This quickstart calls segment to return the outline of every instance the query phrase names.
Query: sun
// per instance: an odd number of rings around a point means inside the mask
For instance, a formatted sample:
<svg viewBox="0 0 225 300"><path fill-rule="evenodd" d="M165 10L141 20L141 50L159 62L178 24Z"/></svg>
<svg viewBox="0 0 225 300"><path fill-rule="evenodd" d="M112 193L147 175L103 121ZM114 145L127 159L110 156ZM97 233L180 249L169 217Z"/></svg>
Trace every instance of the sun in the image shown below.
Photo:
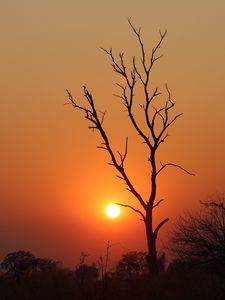
<svg viewBox="0 0 225 300"><path fill-rule="evenodd" d="M120 207L116 204L112 203L107 206L105 211L107 216L110 218L117 218L120 214Z"/></svg>

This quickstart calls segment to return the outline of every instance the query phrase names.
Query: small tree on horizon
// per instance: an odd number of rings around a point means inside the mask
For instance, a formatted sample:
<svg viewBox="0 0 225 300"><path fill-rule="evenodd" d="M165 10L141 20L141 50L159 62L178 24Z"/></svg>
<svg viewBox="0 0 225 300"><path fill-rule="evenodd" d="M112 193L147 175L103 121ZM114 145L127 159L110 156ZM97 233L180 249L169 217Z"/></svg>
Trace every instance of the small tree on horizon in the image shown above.
<svg viewBox="0 0 225 300"><path fill-rule="evenodd" d="M153 210L160 205L163 199L157 199L157 178L166 168L170 166L178 168L190 175L194 175L181 166L170 162L166 163L157 160L156 155L160 147L168 137L168 129L183 113L171 115L176 103L172 100L170 92L166 84L166 91L167 95L164 103L157 106L156 101L161 94L158 87L152 87L150 80L150 75L155 64L162 56L157 54L168 31L160 32L160 37L158 42L152 50L147 56L141 33L141 29L136 30L130 19L128 21L133 32L137 39L141 54L140 59L141 63L137 62L137 58L133 56L130 70L129 72L124 60L124 53L119 53L118 57L115 56L112 49L101 48L110 59L113 70L123 79L124 84L116 83L122 93L116 96L120 98L130 121L134 129L148 150L148 155L147 159L151 168L151 175L149 179L150 189L149 195L145 199L136 188L127 172L125 164L128 153L128 137L126 137L125 145L125 149L123 153L115 151L112 147L109 137L103 126L105 114L100 111L96 108L95 101L88 88L84 86L84 96L87 101L87 107L80 105L73 97L71 93L67 90L69 101L75 109L82 111L85 117L90 123L89 129L97 130L102 138L102 142L99 148L107 151L111 159L110 165L116 168L119 178L123 180L127 186L127 188L136 199L141 208L140 209L131 205L122 203L117 203L118 205L129 208L139 215L144 222L148 249L147 258L150 274L154 276L158 274L157 253L156 243L159 232L163 225L169 221L169 217L163 220L153 229ZM135 91L137 91L137 82L142 90L144 97L144 104L139 103L143 113L142 117L146 128L144 128L139 124L138 119L134 113Z"/></svg>
<svg viewBox="0 0 225 300"><path fill-rule="evenodd" d="M51 259L45 258L38 258L33 255L30 251L19 250L14 252L8 253L0 264L0 270L2 270L4 274L10 277L10 276L17 279L19 281L22 279L26 279L33 274L39 272L48 272L55 271L59 269L60 269L60 263Z"/></svg>

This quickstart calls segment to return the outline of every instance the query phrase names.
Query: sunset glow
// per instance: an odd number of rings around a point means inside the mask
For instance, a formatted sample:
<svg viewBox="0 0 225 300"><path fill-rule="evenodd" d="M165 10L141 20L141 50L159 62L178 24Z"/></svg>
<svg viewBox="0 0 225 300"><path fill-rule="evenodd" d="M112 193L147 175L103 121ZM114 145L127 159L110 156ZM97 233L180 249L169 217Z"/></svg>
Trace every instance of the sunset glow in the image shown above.
<svg viewBox="0 0 225 300"><path fill-rule="evenodd" d="M110 218L115 218L119 217L120 213L120 209L119 206L113 203L111 204L109 204L106 208L106 215Z"/></svg>
<svg viewBox="0 0 225 300"><path fill-rule="evenodd" d="M128 204L143 213L144 209L130 191L124 180L120 180L120 167L124 168L134 189L147 203L151 189L151 168L149 161L150 153L146 143L153 140L150 136L144 111L146 95L141 88L141 81L136 73L135 98L131 110L137 124L147 137L144 143L132 124L121 97L126 81L113 70L110 58L101 48L111 50L117 62L122 62L119 53L124 53L124 63L130 80L135 56L137 71L143 72L141 52L136 36L127 21L130 17L137 30L141 27L141 32L146 48L146 63L150 63L152 50L160 39L160 30L168 33L159 51L155 65L151 70L148 92L150 99L157 87L156 103L149 106L150 118L168 101L168 93L165 87L166 82L171 93L171 99L176 105L171 115L171 120L178 114L183 114L164 134L169 137L160 146L160 151L156 157L158 170L169 162L180 165L196 175L192 177L169 165L157 174L157 186L156 203L161 202L154 210L153 229L167 217L171 220L160 231L159 251L164 252L164 246L175 221L184 211L193 209L216 193L224 193L225 171L225 107L225 55L225 1L115 1L111 5L106 1L32 1L1 1L1 54L3 58L1 65L1 101L0 134L1 138L0 207L0 262L6 254L19 250L28 250L38 257L47 257L61 261L65 265L74 269L79 262L81 251L90 254L85 262L98 264L100 255L106 255L106 241L118 245L110 249L110 264L114 264L126 251L141 250L146 251L147 246L142 215L127 207L115 207L112 203ZM76 101L84 107L90 106L84 96L83 84L90 90L105 131L118 164L118 170L113 168L110 154L104 150L104 142L99 133L87 119L84 112L78 112L69 102L66 88L70 91ZM158 126L164 122L161 116L155 123L158 135ZM130 96L128 87L126 93Z"/></svg>

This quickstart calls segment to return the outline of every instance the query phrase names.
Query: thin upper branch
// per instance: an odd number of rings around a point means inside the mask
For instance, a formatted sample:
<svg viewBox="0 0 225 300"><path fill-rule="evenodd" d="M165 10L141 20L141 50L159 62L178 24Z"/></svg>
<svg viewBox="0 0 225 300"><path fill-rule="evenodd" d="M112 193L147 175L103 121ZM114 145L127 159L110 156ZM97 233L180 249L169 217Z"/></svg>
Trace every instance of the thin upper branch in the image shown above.
<svg viewBox="0 0 225 300"><path fill-rule="evenodd" d="M160 35L160 39L158 43L155 47L154 49L153 47L151 59L151 63L149 67L149 72L155 62L156 61L162 57L162 55L156 57L155 55L158 50L160 47L167 33L167 30L165 30L162 34L161 30L159 31Z"/></svg>
<svg viewBox="0 0 225 300"><path fill-rule="evenodd" d="M149 71L147 71L146 62L146 56L143 42L141 36L141 29L140 27L138 31L134 26L131 21L131 19L128 19L128 22L136 36L138 37L138 39L140 46L142 54L142 64L146 73Z"/></svg>
<svg viewBox="0 0 225 300"><path fill-rule="evenodd" d="M151 120L150 113L150 105L156 97L162 94L158 92L158 88L157 87L151 96L149 92L149 87L150 73L153 66L156 61L162 57L161 55L157 56L157 52L159 49L166 35L167 31L161 32L160 30L160 38L157 44L152 50L149 63L146 59L146 51L142 40L141 33L141 27L137 30L132 23L130 18L128 21L130 26L137 37L138 41L141 51L141 60L144 76L138 69L136 63L136 59L137 58L133 57L133 67L134 71L138 76L143 86L145 97L145 106L141 106L144 108L146 124L150 132L153 139L152 143L148 142L147 144L152 151L154 147L157 147L160 143L164 141L163 135L165 131L175 120L178 116L169 124L168 121L168 112L170 108L168 105L169 101L171 102L172 106L174 105L170 100L166 102L166 106L159 110L154 114ZM165 110L165 120L163 117L163 127L160 132L158 137L156 134L155 120L158 116L162 117L161 110ZM170 99L170 93L169 96Z"/></svg>
<svg viewBox="0 0 225 300"><path fill-rule="evenodd" d="M160 31L159 30L160 36L160 40L152 50L150 61L149 65L147 67L146 57L146 53L143 41L142 42L141 32L141 28L140 28L137 30L130 19L128 19L128 22L133 31L137 37L140 45L142 55L142 59L141 59L144 70L146 74L149 74L152 67L155 62L156 61L162 57L162 55L158 56L156 56L156 54L160 47L167 33L166 29L163 33Z"/></svg>
<svg viewBox="0 0 225 300"><path fill-rule="evenodd" d="M168 136L168 132L166 132L169 127L181 116L184 114L182 113L180 113L174 116L172 119L170 118L169 117L170 110L175 107L175 102L173 102L171 98L171 94L167 85L166 83L166 89L168 96L167 100L164 106L159 109L156 109L155 107L155 111L152 122L154 125L156 120L159 116L161 119L162 125L160 130L156 139L156 143L159 145L165 141L165 140Z"/></svg>
<svg viewBox="0 0 225 300"><path fill-rule="evenodd" d="M122 76L125 80L128 86L132 89L135 85L136 81L135 76L130 79L129 78L127 73L126 68L124 61L124 54L123 52L119 53L119 63L116 59L113 53L112 47L108 50L102 47L100 48L109 56L111 60L111 64L113 68L114 71Z"/></svg>
<svg viewBox="0 0 225 300"><path fill-rule="evenodd" d="M132 70L130 71L131 76L129 76L124 62L124 53L119 53L119 59L116 59L111 48L108 50L102 47L102 49L110 58L113 70L124 78L127 86L117 84L122 90L122 95L114 95L123 100L123 103L126 108L128 112L129 117L134 127L137 132L152 151L154 146L157 142L157 139L154 126L154 120L152 124L150 118L149 107L154 98L159 95L157 87L154 93L151 96L148 91L148 87L150 76L150 72L155 61L159 59L162 56L156 56L156 54L159 49L164 38L166 34L166 31L163 33L160 32L160 40L152 50L149 62L146 57L146 52L143 41L141 35L141 31L140 27L137 31L129 18L128 22L133 31L137 37L138 41L141 51L141 63L143 67L144 71L144 77L138 69L135 56L133 58ZM145 99L145 113L146 123L154 140L154 144L151 143L149 138L140 127L137 122L136 118L134 116L132 111L134 98L134 91L135 85L137 81L136 77L140 79L144 89ZM129 91L125 88L128 87Z"/></svg>
<svg viewBox="0 0 225 300"><path fill-rule="evenodd" d="M126 137L125 150L124 154L121 154L119 151L118 154L119 154L121 163L120 164L121 167L124 168L124 162L126 158L128 151L128 137Z"/></svg>

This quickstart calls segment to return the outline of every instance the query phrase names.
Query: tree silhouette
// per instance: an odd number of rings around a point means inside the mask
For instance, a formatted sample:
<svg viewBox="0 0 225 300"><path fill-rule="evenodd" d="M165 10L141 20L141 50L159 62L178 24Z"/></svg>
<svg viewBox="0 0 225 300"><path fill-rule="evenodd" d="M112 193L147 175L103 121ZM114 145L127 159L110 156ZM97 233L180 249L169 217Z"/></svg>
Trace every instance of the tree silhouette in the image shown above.
<svg viewBox="0 0 225 300"><path fill-rule="evenodd" d="M134 279L148 274L148 267L146 259L146 253L141 251L130 251L130 252L123 254L121 259L117 263L115 272L114 276L123 279Z"/></svg>
<svg viewBox="0 0 225 300"><path fill-rule="evenodd" d="M75 277L77 282L79 286L83 286L86 282L97 281L97 280L99 276L99 272L97 268L96 268L94 264L91 265L83 264L77 267L75 271Z"/></svg>
<svg viewBox="0 0 225 300"><path fill-rule="evenodd" d="M43 258L36 258L30 251L26 251L20 250L19 251L8 253L3 260L0 265L2 269L6 275L14 278L19 281L22 279L26 279L32 274L35 272L48 272L54 270L56 270L58 266L58 262L55 261L51 259Z"/></svg>
<svg viewBox="0 0 225 300"><path fill-rule="evenodd" d="M148 276L149 272L148 263L147 265L146 257L147 253L142 251L131 251L122 255L122 257L118 262L116 266L115 272L111 275L115 278L124 279L136 279L146 277ZM158 268L160 272L164 272L165 268L165 253L161 253L158 257Z"/></svg>
<svg viewBox="0 0 225 300"><path fill-rule="evenodd" d="M86 282L95 281L97 280L99 276L99 272L95 265L96 264L89 265L85 263L85 258L89 256L90 255L83 253L85 252L81 252L80 260L79 264L76 268L74 272L75 277L76 281L81 288L83 288Z"/></svg>
<svg viewBox="0 0 225 300"><path fill-rule="evenodd" d="M8 276L11 276L19 280L22 278L27 278L30 274L35 267L36 269L36 260L34 256L31 252L27 251L23 251L22 250L10 253L7 254L1 264L1 267Z"/></svg>
<svg viewBox="0 0 225 300"><path fill-rule="evenodd" d="M129 208L141 216L141 219L144 221L148 247L147 259L149 267L150 273L155 276L158 272L157 257L156 241L160 230L165 223L169 221L169 218L164 219L153 229L153 210L160 205L163 199L157 199L157 178L167 167L172 166L180 169L188 174L193 175L181 166L170 162L166 163L156 161L156 155L160 147L168 137L168 129L183 113L172 114L175 104L171 97L171 94L166 84L166 99L162 105L156 103L161 93L157 87L152 87L150 79L150 75L155 64L162 56L158 54L159 50L167 32L160 32L160 37L158 42L152 50L149 56L146 52L142 38L141 29L137 30L129 18L129 24L133 32L137 39L141 55L140 59L141 64L134 55L131 63L130 72L125 64L124 53L119 53L118 58L114 55L112 48L108 50L102 47L102 49L110 59L113 70L123 79L124 84L116 83L122 93L116 96L120 98L130 121L134 129L140 138L145 144L148 150L148 155L147 159L151 168L151 175L149 179L150 187L149 196L145 199L137 189L128 174L125 165L126 160L128 153L128 137L126 137L125 145L125 149L123 153L119 152L113 150L109 137L106 132L103 125L105 114L98 110L93 97L88 88L84 86L84 96L87 101L87 107L80 105L74 98L71 93L67 90L69 102L74 108L83 112L85 117L90 122L89 129L97 130L102 138L102 142L99 148L107 151L111 159L110 165L116 168L118 172L118 177L124 181L128 189L138 201L140 209L131 205L122 203L116 204ZM134 93L141 87L144 97L144 104L138 103L142 110L142 116L145 126L143 127L139 124L137 116L134 113L134 103L138 100Z"/></svg>
<svg viewBox="0 0 225 300"><path fill-rule="evenodd" d="M203 208L200 212L194 213L188 212L183 216L179 218L172 231L171 236L171 245L170 249L177 259L184 262L196 262L201 265L208 266L225 266L225 201L224 197L218 197L218 199L205 202L201 202L202 208Z"/></svg>

